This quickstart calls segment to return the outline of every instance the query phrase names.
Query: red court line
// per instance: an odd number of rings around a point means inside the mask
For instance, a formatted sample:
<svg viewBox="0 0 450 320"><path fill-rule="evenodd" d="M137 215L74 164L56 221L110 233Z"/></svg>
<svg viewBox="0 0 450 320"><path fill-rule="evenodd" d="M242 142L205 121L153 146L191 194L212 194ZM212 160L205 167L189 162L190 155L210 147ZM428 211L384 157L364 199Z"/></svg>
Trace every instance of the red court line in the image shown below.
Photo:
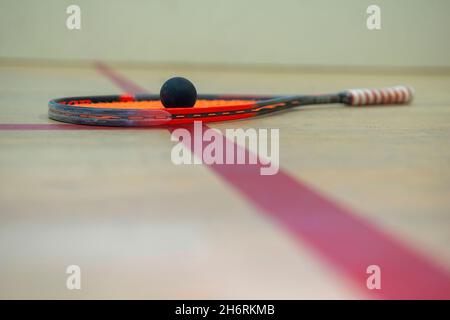
<svg viewBox="0 0 450 320"><path fill-rule="evenodd" d="M95 66L97 70L111 81L118 87L122 89L125 93L142 94L148 93L148 90L138 85L122 76L115 72L102 62L95 62Z"/></svg>
<svg viewBox="0 0 450 320"><path fill-rule="evenodd" d="M102 126L82 125L62 123L38 124L26 124L20 123L16 124L6 123L0 123L0 131L47 131L56 130L60 131L62 130L75 131L110 130L155 130L163 128L163 126L159 127L114 127Z"/></svg>
<svg viewBox="0 0 450 320"><path fill-rule="evenodd" d="M81 125L60 123L56 124L22 124L0 123L0 130L5 131L12 131L29 130L33 131L46 130L122 130L127 129L129 130L144 129L148 130L148 128L141 128L109 127L95 126ZM103 74L109 79L115 83L118 87L123 88L128 88L125 90L131 93L146 93L147 91L124 78L114 72L105 65L99 62L96 65L97 70Z"/></svg>
<svg viewBox="0 0 450 320"><path fill-rule="evenodd" d="M106 130L117 129L112 127L100 127L83 125L69 124L62 124L64 123L58 124L22 124L0 123L0 131L20 131L24 130L33 131L58 130L58 131L63 130Z"/></svg>
<svg viewBox="0 0 450 320"><path fill-rule="evenodd" d="M13 131L30 130L71 130L75 129L76 125L64 124L18 124L4 123L0 123L0 130L9 130Z"/></svg>
<svg viewBox="0 0 450 320"><path fill-rule="evenodd" d="M207 165L212 171L240 193L250 202L292 234L297 239L311 247L338 272L345 274L355 287L370 298L407 299L450 299L450 277L447 271L436 265L389 234L300 181L294 178L281 169L275 176L260 176L261 165L214 165ZM101 64L97 64L97 70L107 77L123 90L129 93L143 93L147 91ZM382 290L368 290L366 286L367 275L366 268L374 264L381 267ZM193 126L186 126L187 130L193 131ZM209 128L203 125L203 131ZM245 149L246 157L250 154ZM241 148L237 144L234 148Z"/></svg>

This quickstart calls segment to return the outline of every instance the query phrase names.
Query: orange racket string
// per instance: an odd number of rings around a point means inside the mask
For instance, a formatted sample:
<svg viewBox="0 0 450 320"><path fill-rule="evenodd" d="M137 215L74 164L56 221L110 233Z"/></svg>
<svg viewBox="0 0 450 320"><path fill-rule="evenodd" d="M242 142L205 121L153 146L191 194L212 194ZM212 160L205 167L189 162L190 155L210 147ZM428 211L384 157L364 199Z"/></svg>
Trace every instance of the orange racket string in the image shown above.
<svg viewBox="0 0 450 320"><path fill-rule="evenodd" d="M148 100L146 101L127 101L107 102L103 102L86 104L75 105L79 107L94 108L100 108L123 109L166 109L159 100ZM256 102L254 100L197 100L196 104L191 108L201 108L220 107L220 106L224 107L240 105L248 104Z"/></svg>

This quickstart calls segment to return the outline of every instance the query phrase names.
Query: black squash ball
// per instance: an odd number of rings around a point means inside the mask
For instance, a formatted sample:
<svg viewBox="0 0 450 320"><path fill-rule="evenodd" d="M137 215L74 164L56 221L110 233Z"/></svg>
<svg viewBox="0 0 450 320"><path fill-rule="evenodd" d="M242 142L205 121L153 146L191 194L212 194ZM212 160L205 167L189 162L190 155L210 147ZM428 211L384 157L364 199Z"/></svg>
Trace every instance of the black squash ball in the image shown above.
<svg viewBox="0 0 450 320"><path fill-rule="evenodd" d="M195 86L188 80L182 77L173 77L165 82L161 88L160 93L160 99L163 105L167 108L173 108L192 107L195 105L197 98L197 92Z"/></svg>

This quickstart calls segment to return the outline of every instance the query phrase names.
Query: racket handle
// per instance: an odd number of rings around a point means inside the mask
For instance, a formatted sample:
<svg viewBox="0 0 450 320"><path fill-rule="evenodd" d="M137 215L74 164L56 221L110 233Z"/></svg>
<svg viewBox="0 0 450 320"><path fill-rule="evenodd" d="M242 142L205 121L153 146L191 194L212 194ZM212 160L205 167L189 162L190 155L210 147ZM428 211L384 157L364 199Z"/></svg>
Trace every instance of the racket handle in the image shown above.
<svg viewBox="0 0 450 320"><path fill-rule="evenodd" d="M344 103L355 106L374 105L403 104L407 104L411 102L413 98L414 93L413 89L407 86L400 85L398 86L376 89L349 89L344 92Z"/></svg>

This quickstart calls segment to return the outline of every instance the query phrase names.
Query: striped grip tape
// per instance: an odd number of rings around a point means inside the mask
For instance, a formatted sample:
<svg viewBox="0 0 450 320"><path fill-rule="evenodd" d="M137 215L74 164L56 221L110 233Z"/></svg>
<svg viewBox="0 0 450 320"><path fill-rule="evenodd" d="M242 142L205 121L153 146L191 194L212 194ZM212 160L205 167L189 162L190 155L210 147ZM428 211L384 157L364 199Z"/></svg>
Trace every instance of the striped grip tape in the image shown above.
<svg viewBox="0 0 450 320"><path fill-rule="evenodd" d="M413 98L413 92L412 88L401 85L398 86L385 88L375 89L352 89L345 91L348 96L348 105L371 105L394 104L406 104L411 102Z"/></svg>

